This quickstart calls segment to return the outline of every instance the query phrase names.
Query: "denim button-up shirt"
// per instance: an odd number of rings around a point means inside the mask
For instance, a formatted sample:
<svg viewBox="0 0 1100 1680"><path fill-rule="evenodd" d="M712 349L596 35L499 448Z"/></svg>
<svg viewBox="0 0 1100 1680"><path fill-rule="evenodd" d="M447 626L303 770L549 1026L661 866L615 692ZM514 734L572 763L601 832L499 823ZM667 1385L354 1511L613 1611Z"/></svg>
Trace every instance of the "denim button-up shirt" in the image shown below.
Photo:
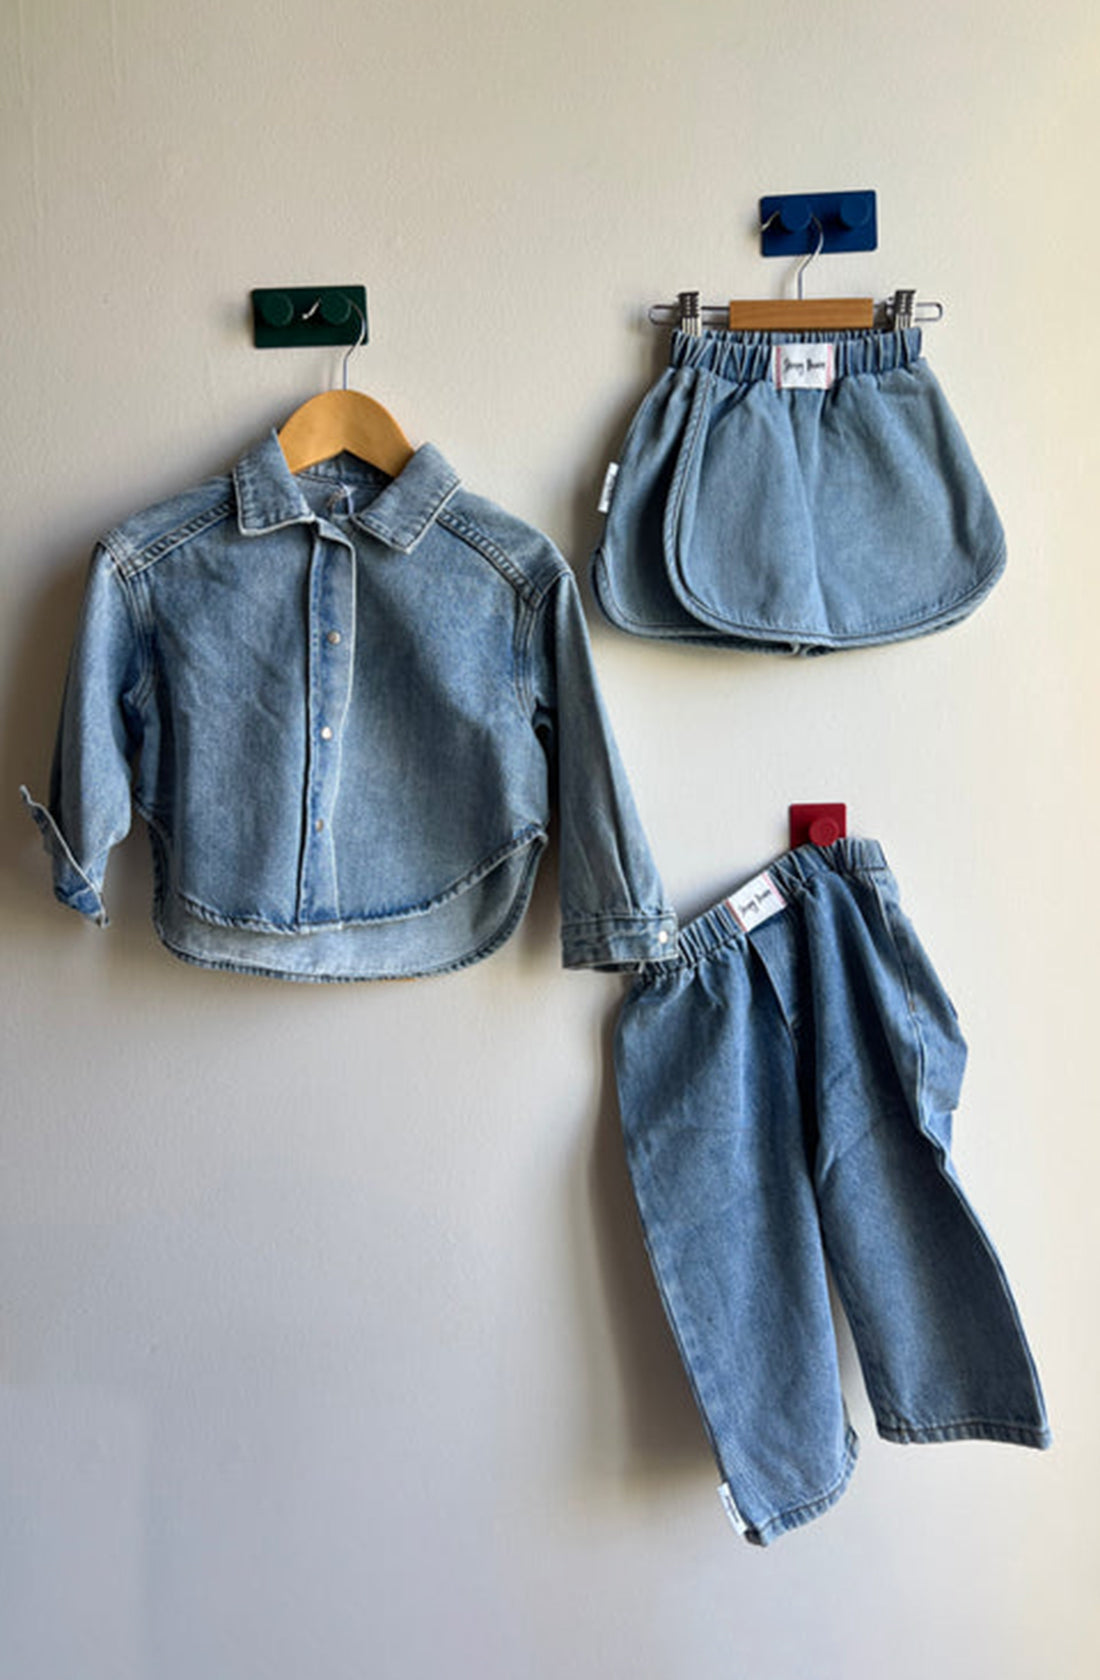
<svg viewBox="0 0 1100 1680"><path fill-rule="evenodd" d="M62 902L105 923L102 883L110 850L129 830L132 806L146 819L154 852L154 920L162 941L180 957L207 966L309 981L398 977L457 969L488 955L514 931L526 907L555 798L559 822L563 961L567 967L625 968L673 954L677 929L648 849L600 696L573 574L546 536L464 488L436 448L426 444L393 481L346 454L292 476L273 432L232 471L134 516L103 539L93 558L65 692L47 809L23 791L53 857L55 892Z"/></svg>

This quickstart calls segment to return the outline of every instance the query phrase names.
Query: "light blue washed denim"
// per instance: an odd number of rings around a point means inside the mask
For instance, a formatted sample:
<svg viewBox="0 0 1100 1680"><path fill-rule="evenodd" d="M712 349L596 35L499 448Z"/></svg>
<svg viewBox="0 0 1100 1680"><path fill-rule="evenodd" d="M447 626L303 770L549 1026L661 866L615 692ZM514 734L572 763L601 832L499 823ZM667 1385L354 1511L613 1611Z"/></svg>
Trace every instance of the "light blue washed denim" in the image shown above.
<svg viewBox="0 0 1100 1680"><path fill-rule="evenodd" d="M592 572L595 595L606 617L637 635L778 652L809 653L895 641L942 628L971 612L992 587L1004 566L1003 528L964 437L922 352L919 329L828 334L708 332L698 337L674 333L668 367L645 397L629 429ZM771 375L773 351L795 340L833 346L835 378L829 389L779 389Z"/></svg>
<svg viewBox="0 0 1100 1680"><path fill-rule="evenodd" d="M781 857L766 873L783 906L745 934L726 900L681 930L677 963L641 973L625 1001L616 1035L616 1070L628 1158L651 1264L720 1469L723 1502L738 1531L762 1545L825 1511L841 1495L858 1448L842 1396L826 1269L827 1261L850 1323L880 1434L895 1442L937 1442L973 1438L1045 1447L1050 1439L1039 1381L1001 1263L960 1186L950 1155L951 1126L967 1056L955 1011L899 903L897 888L877 842L848 838L820 851L809 845Z"/></svg>
<svg viewBox="0 0 1100 1680"><path fill-rule="evenodd" d="M55 891L62 902L103 923L102 883L110 849L129 831L132 803L148 823L155 862L155 926L175 954L203 965L311 981L395 977L457 969L491 953L523 916L555 800L559 816L563 962L570 967L629 967L675 950L676 922L664 896L604 711L573 575L546 536L463 488L437 449L426 444L394 481L346 454L292 477L274 432L225 475L142 512L105 537L93 559L67 683L47 810L27 798L53 857Z"/></svg>

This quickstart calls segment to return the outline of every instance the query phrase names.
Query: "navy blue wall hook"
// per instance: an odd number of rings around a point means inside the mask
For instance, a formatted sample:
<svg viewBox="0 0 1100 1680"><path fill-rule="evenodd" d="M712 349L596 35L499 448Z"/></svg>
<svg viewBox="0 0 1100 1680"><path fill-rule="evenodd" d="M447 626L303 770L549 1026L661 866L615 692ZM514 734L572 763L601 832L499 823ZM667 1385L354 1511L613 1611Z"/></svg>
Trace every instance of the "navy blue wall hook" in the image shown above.
<svg viewBox="0 0 1100 1680"><path fill-rule="evenodd" d="M877 249L877 209L875 191L857 191L791 195L772 195L760 199L761 255L766 256L791 256L816 252L819 240L822 254Z"/></svg>

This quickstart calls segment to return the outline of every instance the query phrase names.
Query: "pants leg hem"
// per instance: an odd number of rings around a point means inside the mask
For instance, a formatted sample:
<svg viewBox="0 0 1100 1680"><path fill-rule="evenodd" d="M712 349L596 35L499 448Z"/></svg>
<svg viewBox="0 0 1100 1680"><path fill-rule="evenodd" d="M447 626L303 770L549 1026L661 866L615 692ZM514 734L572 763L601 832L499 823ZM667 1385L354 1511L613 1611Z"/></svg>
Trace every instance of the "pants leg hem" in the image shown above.
<svg viewBox="0 0 1100 1680"><path fill-rule="evenodd" d="M844 1458L838 1477L824 1492L793 1507L788 1508L762 1521L750 1522L735 1505L728 1481L718 1490L728 1516L736 1530L749 1544L766 1547L789 1531L807 1524L830 1509L842 1496L852 1475L859 1452L859 1441L850 1426L846 1429Z"/></svg>
<svg viewBox="0 0 1100 1680"><path fill-rule="evenodd" d="M899 1420L879 1421L876 1427L881 1438L896 1444L930 1444L969 1440L992 1441L1044 1450L1053 1444L1052 1432L1046 1424L1019 1424L1007 1421L965 1419L942 1424L916 1425Z"/></svg>

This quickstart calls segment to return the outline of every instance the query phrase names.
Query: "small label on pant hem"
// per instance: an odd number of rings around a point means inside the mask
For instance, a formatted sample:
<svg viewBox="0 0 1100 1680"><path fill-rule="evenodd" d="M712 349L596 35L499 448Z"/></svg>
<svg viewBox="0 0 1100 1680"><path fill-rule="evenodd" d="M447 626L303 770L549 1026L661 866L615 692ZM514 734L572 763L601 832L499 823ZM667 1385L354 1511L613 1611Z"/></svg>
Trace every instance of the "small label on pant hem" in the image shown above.
<svg viewBox="0 0 1100 1680"><path fill-rule="evenodd" d="M728 1483L722 1483L717 1490L727 1516L738 1533L742 1535L746 1534L750 1526L742 1516L735 1502Z"/></svg>

